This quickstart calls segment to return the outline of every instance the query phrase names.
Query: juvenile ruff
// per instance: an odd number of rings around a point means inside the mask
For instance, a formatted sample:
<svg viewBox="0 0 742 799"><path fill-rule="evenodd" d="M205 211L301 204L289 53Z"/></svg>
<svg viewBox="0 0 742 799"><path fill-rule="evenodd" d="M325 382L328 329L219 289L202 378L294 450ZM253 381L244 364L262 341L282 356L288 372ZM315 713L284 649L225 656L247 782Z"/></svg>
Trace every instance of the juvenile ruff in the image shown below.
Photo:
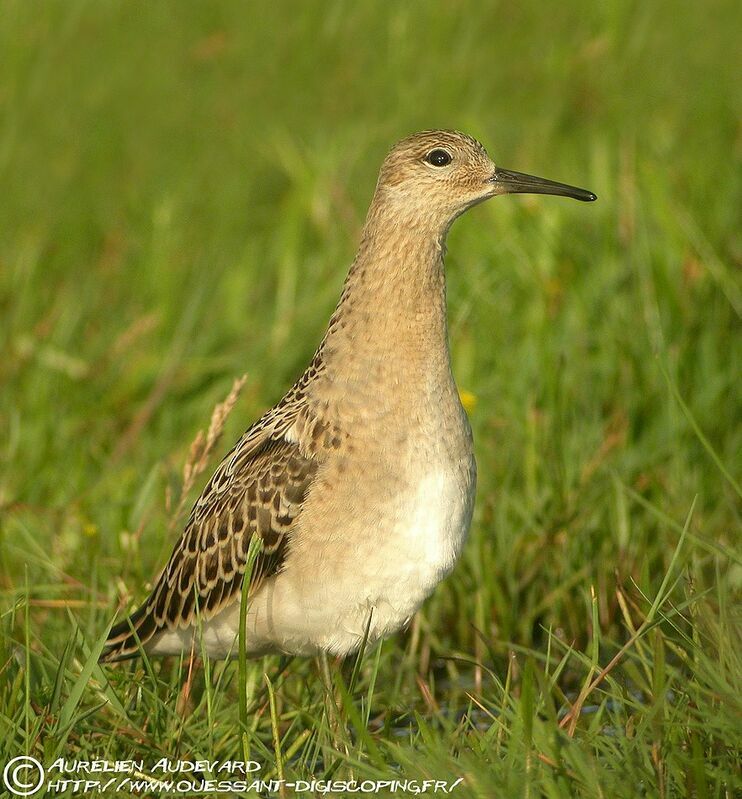
<svg viewBox="0 0 742 799"><path fill-rule="evenodd" d="M250 538L257 537L263 546L251 573L246 638L248 655L276 652L307 655L323 651L342 656L358 648L367 629L370 642L389 635L404 626L456 563L471 523L476 477L471 431L452 375L447 335L444 264L445 238L452 222L468 208L495 195L520 192L555 194L590 202L596 197L588 191L496 167L478 141L455 131L426 131L401 140L385 158L354 261L326 333L307 370L281 400L252 425L223 460L193 508L183 534L149 598L136 612L113 628L101 659L112 661L137 655L140 643L151 656L188 652L200 628L206 653L219 658L236 655L242 581Z"/></svg>

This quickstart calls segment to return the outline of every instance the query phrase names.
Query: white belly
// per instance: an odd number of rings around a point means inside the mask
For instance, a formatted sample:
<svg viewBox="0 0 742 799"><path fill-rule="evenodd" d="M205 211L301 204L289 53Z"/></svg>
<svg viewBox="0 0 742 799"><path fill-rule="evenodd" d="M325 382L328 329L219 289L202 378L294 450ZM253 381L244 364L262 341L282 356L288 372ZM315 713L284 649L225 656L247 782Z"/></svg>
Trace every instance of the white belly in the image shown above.
<svg viewBox="0 0 742 799"><path fill-rule="evenodd" d="M251 604L248 621L248 638L256 652L271 648L295 654L310 654L323 649L335 654L346 654L358 648L367 629L370 642L386 637L406 624L437 585L452 569L461 551L471 522L475 484L474 464L472 460L451 470L433 470L417 482L413 491L402 493L378 512L373 523L360 519L366 526L360 530L347 515L343 541L331 541L325 550L302 559L296 554L285 569L261 589Z"/></svg>
<svg viewBox="0 0 742 799"><path fill-rule="evenodd" d="M470 525L473 503L473 492L467 492L455 474L443 471L431 473L421 480L415 494L407 500L409 511L397 526L393 535L383 546L394 559L396 578L388 582L384 599L394 607L407 612L407 616L412 615L434 588L452 569L460 553Z"/></svg>

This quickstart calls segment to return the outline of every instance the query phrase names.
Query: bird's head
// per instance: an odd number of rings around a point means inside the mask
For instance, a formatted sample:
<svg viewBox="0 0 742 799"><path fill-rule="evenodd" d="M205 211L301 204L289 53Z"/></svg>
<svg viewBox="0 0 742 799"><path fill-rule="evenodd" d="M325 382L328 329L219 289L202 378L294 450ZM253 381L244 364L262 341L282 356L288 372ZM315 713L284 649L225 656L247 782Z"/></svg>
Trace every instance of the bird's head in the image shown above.
<svg viewBox="0 0 742 799"><path fill-rule="evenodd" d="M431 130L411 135L398 142L389 153L382 164L377 187L377 199L383 202L390 213L401 220L426 222L445 229L462 213L471 206L497 195L512 193L534 193L560 195L583 201L594 201L597 195L587 190L496 166L478 141L460 132L445 130Z"/></svg>

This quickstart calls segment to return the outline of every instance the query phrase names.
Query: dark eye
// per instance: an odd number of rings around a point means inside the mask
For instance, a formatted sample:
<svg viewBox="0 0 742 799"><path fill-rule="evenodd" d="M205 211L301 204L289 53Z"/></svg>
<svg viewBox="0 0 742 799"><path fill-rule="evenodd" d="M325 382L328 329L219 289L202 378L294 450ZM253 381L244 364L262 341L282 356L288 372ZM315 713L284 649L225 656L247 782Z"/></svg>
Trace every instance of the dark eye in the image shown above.
<svg viewBox="0 0 742 799"><path fill-rule="evenodd" d="M442 167L451 163L452 157L446 150L440 149L435 149L428 153L425 159L431 165L438 167Z"/></svg>

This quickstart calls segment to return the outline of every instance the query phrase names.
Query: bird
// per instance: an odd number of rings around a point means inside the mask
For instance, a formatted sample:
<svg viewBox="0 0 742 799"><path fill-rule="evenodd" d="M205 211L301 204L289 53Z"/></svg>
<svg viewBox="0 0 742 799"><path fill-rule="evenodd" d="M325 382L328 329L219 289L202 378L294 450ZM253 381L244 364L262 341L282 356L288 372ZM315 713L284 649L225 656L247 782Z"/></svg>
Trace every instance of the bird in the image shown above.
<svg viewBox="0 0 742 799"><path fill-rule="evenodd" d="M182 534L148 598L133 613L111 629L100 659L107 663L146 654L152 656L188 654L194 646L216 660L237 657L243 592L244 650L249 658L268 654L346 656L405 627L438 584L451 572L465 545L474 509L476 474L472 432L453 377L448 340L444 260L447 234L453 222L468 209L495 196L517 193L560 195L587 202L597 198L588 190L496 166L478 140L455 130L426 130L399 140L384 159L353 261L325 333L306 370L280 400L248 428L218 466L191 510Z"/></svg>

